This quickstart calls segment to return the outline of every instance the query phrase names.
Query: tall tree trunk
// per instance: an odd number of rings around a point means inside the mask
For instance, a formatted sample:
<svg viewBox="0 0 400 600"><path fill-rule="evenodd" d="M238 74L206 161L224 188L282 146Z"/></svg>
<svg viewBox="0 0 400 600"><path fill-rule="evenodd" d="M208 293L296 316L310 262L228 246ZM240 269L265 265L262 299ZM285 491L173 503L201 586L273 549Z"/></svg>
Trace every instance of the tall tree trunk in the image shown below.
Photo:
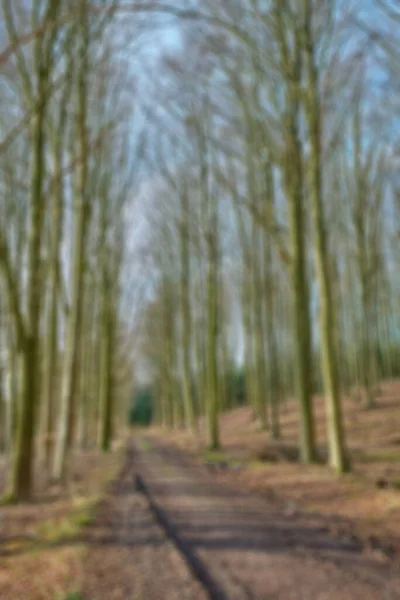
<svg viewBox="0 0 400 600"><path fill-rule="evenodd" d="M195 421L194 404L192 394L192 371L191 367L192 335L191 331L192 327L190 300L190 259L189 236L189 197L186 185L180 192L181 205L180 210L181 214L180 235L181 267L181 274L180 297L182 321L181 326L181 346L182 368L183 392L183 399L186 425L191 432L195 431Z"/></svg>
<svg viewBox="0 0 400 600"><path fill-rule="evenodd" d="M353 218L356 236L357 252L357 263L361 292L361 308L360 341L361 347L360 358L361 376L365 391L367 408L373 408L375 401L373 386L373 367L369 315L370 299L369 263L368 258L369 253L366 242L366 233L365 226L366 222L365 207L368 194L366 175L362 160L362 136L361 107L357 106L354 119L354 163L356 184L355 199L355 205L353 213Z"/></svg>
<svg viewBox="0 0 400 600"><path fill-rule="evenodd" d="M79 333L81 324L83 297L84 265L86 244L86 236L90 207L87 191L88 153L87 107L88 46L89 48L87 5L86 0L80 0L79 11L81 31L79 38L79 61L77 86L78 126L77 135L79 148L77 154L79 161L76 185L74 235L71 266L71 285L72 289L70 310L68 318L64 356L64 368L60 404L60 411L53 469L53 478L58 481L66 478L66 464L70 430L73 412L73 404L77 381L77 360Z"/></svg>
<svg viewBox="0 0 400 600"><path fill-rule="evenodd" d="M219 222L217 200L214 196L208 198L209 203L208 210L207 253L207 415L208 447L213 450L220 448L219 421L219 414L220 410L218 394L219 390L218 381L218 323L219 255L219 234L218 236Z"/></svg>
<svg viewBox="0 0 400 600"><path fill-rule="evenodd" d="M54 143L54 158L55 162L54 187L52 198L50 229L51 247L48 280L49 305L47 313L46 336L44 352L43 403L43 436L44 440L43 451L46 466L50 470L52 457L54 418L54 394L59 352L58 343L58 305L60 293L60 276L59 267L63 217L63 191L62 168L62 131L58 131ZM61 129L63 129L66 115L64 109L62 118Z"/></svg>
<svg viewBox="0 0 400 600"><path fill-rule="evenodd" d="M310 193L312 212L317 277L320 293L320 325L322 360L322 370L326 404L329 453L329 463L339 474L346 470L346 463L344 439L344 430L342 420L340 391L337 360L335 309L331 283L328 247L323 204L322 157L321 109L318 88L319 84L315 63L313 34L312 29L312 6L310 0L305 0L304 47L307 82L306 114L310 144L309 169Z"/></svg>
<svg viewBox="0 0 400 600"><path fill-rule="evenodd" d="M292 258L291 263L291 279L293 288L292 305L295 334L295 371L296 393L299 404L300 432L300 453L303 463L311 463L316 461L315 431L312 401L312 365L310 319L309 297L306 262L303 177L301 161L299 134L295 120L296 111L294 112L290 124L290 151L287 160L286 180L289 208L289 222Z"/></svg>
<svg viewBox="0 0 400 600"><path fill-rule="evenodd" d="M217 354L218 342L218 281L217 262L215 254L216 250L216 242L215 235L210 234L208 263L207 300L208 309L207 314L208 323L207 328L207 413L208 435L208 447L213 450L218 449L220 445L218 420L219 416L218 387L218 358Z"/></svg>
<svg viewBox="0 0 400 600"><path fill-rule="evenodd" d="M105 305L103 308L103 312L101 328L100 351L100 377L101 377L99 402L100 412L100 447L103 452L107 452L110 448L112 428L112 400L113 388L112 384L113 366L114 330L112 312L112 308L105 297Z"/></svg>
<svg viewBox="0 0 400 600"><path fill-rule="evenodd" d="M261 430L266 430L267 426L267 405L266 398L267 386L265 374L266 367L265 358L265 345L263 310L263 292L261 288L261 271L262 267L261 244L261 231L257 224L253 221L253 236L254 250L252 274L252 304L254 328L252 333L253 341L254 371L254 391L256 395L256 400L255 404Z"/></svg>
<svg viewBox="0 0 400 600"><path fill-rule="evenodd" d="M312 398L312 373L311 328L307 266L307 258L305 234L304 179L300 130L300 104L299 91L301 87L301 43L297 29L294 31L293 50L288 42L287 29L281 3L276 0L274 4L274 14L276 21L282 68L286 74L286 92L287 100L285 124L286 146L283 161L283 183L287 198L291 255L291 272L293 320L295 335L295 370L296 392L299 405L300 435L300 451L301 459L305 464L316 461L315 431Z"/></svg>
<svg viewBox="0 0 400 600"><path fill-rule="evenodd" d="M264 282L264 298L267 303L265 313L266 329L265 334L268 347L268 362L269 384L270 412L270 420L271 434L274 439L279 439L280 435L279 412L280 388L279 363L277 353L276 330L276 316L273 267L272 263L273 257L271 241L266 234L264 240L265 267Z"/></svg>
<svg viewBox="0 0 400 600"><path fill-rule="evenodd" d="M32 153L31 166L30 210L29 225L27 277L27 313L26 326L23 339L19 340L22 353L22 373L20 406L18 412L13 461L11 470L8 495L11 500L29 500L32 491L34 459L34 432L39 386L39 326L42 296L41 292L42 280L42 270L41 251L45 203L43 192L45 173L45 145L44 124L47 104L46 99L49 70L49 60L45 60L43 48L37 48L37 54L39 78L38 83L38 108L32 119L31 132Z"/></svg>

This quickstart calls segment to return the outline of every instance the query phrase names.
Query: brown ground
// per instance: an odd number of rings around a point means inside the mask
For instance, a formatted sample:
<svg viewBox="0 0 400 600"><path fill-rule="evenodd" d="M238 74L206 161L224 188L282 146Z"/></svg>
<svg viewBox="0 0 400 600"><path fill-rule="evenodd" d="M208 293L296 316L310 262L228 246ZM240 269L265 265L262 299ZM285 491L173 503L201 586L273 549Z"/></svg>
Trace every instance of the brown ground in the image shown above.
<svg viewBox="0 0 400 600"><path fill-rule="evenodd" d="M376 410L367 412L350 400L345 401L346 427L354 465L354 474L339 479L324 467L303 467L290 461L296 445L296 413L294 404L289 404L282 419L284 441L276 445L268 442L268 434L258 430L247 407L221 417L224 453L205 454L202 444L181 432L169 434L155 430L149 432L149 442L138 436L136 457L129 454L120 476L99 503L107 483L121 468L123 454L116 452L107 457L90 454L77 457L72 466L73 477L68 489L48 488L40 476L34 504L0 508L0 600L64 600L66 591L81 591L85 600L115 600L202 599L208 597L155 519L144 496L135 491L133 480L136 471L142 473L158 504L164 508L179 534L195 551L212 577L224 591L222 598L237 600L244 598L287 600L393 600L400 599L400 484L400 382L383 383ZM321 445L324 438L323 404L317 399L318 434ZM4 482L4 465L0 464L0 493Z"/></svg>
<svg viewBox="0 0 400 600"><path fill-rule="evenodd" d="M135 491L134 478L134 464L130 453L119 476L123 455L119 451L108 456L94 454L80 455L72 466L72 481L67 489L46 487L43 477L38 477L37 492L33 503L0 508L1 521L0 538L0 600L63 600L73 591L86 600L205 600L204 592L163 530L156 522L144 497ZM109 486L110 477L115 481ZM106 486L109 492L104 495Z"/></svg>
<svg viewBox="0 0 400 600"><path fill-rule="evenodd" d="M151 433L188 453L199 463L214 462L216 466L212 470L215 477L241 488L250 489L270 499L288 504L292 511L300 510L329 517L329 525L334 534L357 535L373 553L380 554L382 544L385 552L395 552L400 563L400 380L382 383L375 410L364 411L362 405L346 398L344 402L344 409L347 439L353 462L353 473L342 477L335 476L324 466L304 467L290 460L297 447L297 412L295 402L289 402L282 412L282 443L271 443L267 432L260 432L249 408L240 408L222 416L221 425L223 452L212 455L205 454L203 441L193 439L184 432L167 433L156 429ZM316 397L317 431L321 452L324 452L325 424L323 400ZM218 461L229 468L217 469Z"/></svg>
<svg viewBox="0 0 400 600"><path fill-rule="evenodd" d="M206 596L198 582L194 579L184 561L173 545L167 538L165 532L157 523L144 497L136 492L134 486L134 466L133 457L128 453L126 464L121 477L116 481L96 523L86 537L89 550L84 570L83 598L90 600L205 600Z"/></svg>
<svg viewBox="0 0 400 600"><path fill-rule="evenodd" d="M36 479L37 483L35 496L32 504L22 504L15 506L0 506L0 600L57 600L62 598L65 591L78 589L81 583L81 566L85 548L81 538L82 528L94 518L94 510L108 482L115 477L120 467L123 454L120 450L107 456L92 453L76 456L71 465L71 480L66 488L46 485L43 473L38 472ZM0 466L0 493L4 490L6 466L3 462Z"/></svg>
<svg viewBox="0 0 400 600"><path fill-rule="evenodd" d="M224 598L231 600L255 599L260 600L400 600L400 570L383 556L367 553L357 539L338 539L330 533L327 520L321 517L299 513L293 514L285 505L267 501L252 492L245 492L211 476L205 467L194 463L177 450L162 444L153 437L149 445L139 445L137 465L150 487L157 503L166 511L181 537L194 549L225 594Z"/></svg>

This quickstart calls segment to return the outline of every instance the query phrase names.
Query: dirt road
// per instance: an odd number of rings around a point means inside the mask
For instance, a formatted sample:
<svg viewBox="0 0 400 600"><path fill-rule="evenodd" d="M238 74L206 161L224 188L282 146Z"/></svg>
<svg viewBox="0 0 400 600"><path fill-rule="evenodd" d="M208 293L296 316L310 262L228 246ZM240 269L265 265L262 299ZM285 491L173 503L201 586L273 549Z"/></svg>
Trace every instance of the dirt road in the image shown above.
<svg viewBox="0 0 400 600"><path fill-rule="evenodd" d="M163 509L180 537L195 553L228 600L254 599L265 600L400 600L400 573L380 555L366 555L356 540L343 541L333 538L317 518L305 515L293 515L259 497L234 489L223 483L215 481L201 466L196 466L177 451L152 440L149 444L138 444L135 456L135 470L141 473L155 503ZM185 597L166 594L164 598ZM145 595L146 600L151 600L152 596ZM160 565L164 559L160 553Z"/></svg>
<svg viewBox="0 0 400 600"><path fill-rule="evenodd" d="M207 596L201 586L191 574L184 560L156 521L144 496L135 492L134 479L134 463L132 453L128 452L124 471L114 485L106 502L101 508L98 520L88 531L88 553L83 576L83 598L90 600L205 600Z"/></svg>

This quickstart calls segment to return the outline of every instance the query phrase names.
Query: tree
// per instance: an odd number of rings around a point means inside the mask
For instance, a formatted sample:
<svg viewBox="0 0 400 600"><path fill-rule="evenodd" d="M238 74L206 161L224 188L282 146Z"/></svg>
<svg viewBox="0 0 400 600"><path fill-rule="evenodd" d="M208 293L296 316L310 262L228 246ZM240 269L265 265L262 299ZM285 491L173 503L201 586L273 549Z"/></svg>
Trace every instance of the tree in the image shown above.
<svg viewBox="0 0 400 600"><path fill-rule="evenodd" d="M48 85L51 80L54 61L54 49L57 39L58 31L53 29L47 37L36 39L34 44L32 65L29 67L20 49L16 54L17 67L26 103L36 106L30 118L30 139L32 156L30 170L29 215L27 257L27 313L23 314L15 280L11 268L11 261L5 240L0 237L0 251L2 267L7 284L9 297L18 331L18 343L22 354L21 397L16 431L13 466L10 476L8 496L9 500L24 500L30 497L32 486L32 475L34 451L34 434L35 412L39 388L39 372L37 368L39 351L39 329L41 305L42 264L41 257L45 203L45 198L43 193L45 177L45 122L48 105ZM9 1L4 0L3 8L7 32L11 41L16 39L16 31L13 10ZM53 21L57 16L60 6L55 0L49 0L43 6L43 24ZM33 21L37 20L38 2L32 8L31 17ZM31 66L32 78L28 75Z"/></svg>

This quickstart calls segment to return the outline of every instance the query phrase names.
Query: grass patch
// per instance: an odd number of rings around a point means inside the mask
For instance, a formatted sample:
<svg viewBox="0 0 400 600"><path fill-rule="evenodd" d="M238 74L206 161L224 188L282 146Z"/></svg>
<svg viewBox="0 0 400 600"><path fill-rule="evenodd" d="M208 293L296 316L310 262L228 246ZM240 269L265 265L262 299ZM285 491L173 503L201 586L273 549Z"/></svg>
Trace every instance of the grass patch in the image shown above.
<svg viewBox="0 0 400 600"><path fill-rule="evenodd" d="M351 472L349 473L345 473L343 476L343 480L350 483L351 484L357 486L361 486L370 485L370 481L368 479L363 473Z"/></svg>
<svg viewBox="0 0 400 600"><path fill-rule="evenodd" d="M0 506L11 506L17 503L17 500L16 495L9 491L7 491L1 496L0 497Z"/></svg>
<svg viewBox="0 0 400 600"><path fill-rule="evenodd" d="M216 451L208 450L203 453L202 457L205 463L217 466L224 465L228 467L235 467L243 465L244 460L237 458L231 456L225 452L221 451Z"/></svg>
<svg viewBox="0 0 400 600"><path fill-rule="evenodd" d="M73 591L69 592L67 594L59 595L56 598L56 600L84 600L84 599L81 593L77 591Z"/></svg>
<svg viewBox="0 0 400 600"><path fill-rule="evenodd" d="M67 516L57 520L49 520L41 524L37 529L37 534L43 541L55 543L63 539L71 539L77 537L81 532L83 528L90 525L94 522L96 515L96 508L100 499L97 495L96 497L75 499L73 508Z"/></svg>
<svg viewBox="0 0 400 600"><path fill-rule="evenodd" d="M246 465L247 466L251 469L254 470L266 470L271 464L264 461L263 460L254 458L254 459L249 460Z"/></svg>
<svg viewBox="0 0 400 600"><path fill-rule="evenodd" d="M116 476L122 459L123 453L118 451L106 466L99 467L91 470L91 490L85 495L76 496L71 498L71 505L70 509L66 515L57 519L50 519L40 524L36 530L36 535L39 536L41 541L49 543L56 543L61 540L66 540L75 538L81 533L84 528L93 524L96 518L97 509L109 484Z"/></svg>
<svg viewBox="0 0 400 600"><path fill-rule="evenodd" d="M400 462L400 451L397 449L384 449L378 450L372 453L366 453L359 459L363 463L396 463Z"/></svg>
<svg viewBox="0 0 400 600"><path fill-rule="evenodd" d="M143 438L139 440L139 445L140 449L144 452L148 452L152 450L153 447L151 443L148 439L143 439Z"/></svg>
<svg viewBox="0 0 400 600"><path fill-rule="evenodd" d="M220 451L206 450L203 454L203 459L208 462L213 463L219 463L225 461L229 461L230 458L229 455L222 451Z"/></svg>
<svg viewBox="0 0 400 600"><path fill-rule="evenodd" d="M20 537L22 538L12 539L8 540L2 543L2 548L8 552L13 553L20 553L31 550L36 545L36 539L33 537L27 537L26 538Z"/></svg>
<svg viewBox="0 0 400 600"><path fill-rule="evenodd" d="M390 479L390 486L397 490L400 490L400 477L395 477Z"/></svg>

